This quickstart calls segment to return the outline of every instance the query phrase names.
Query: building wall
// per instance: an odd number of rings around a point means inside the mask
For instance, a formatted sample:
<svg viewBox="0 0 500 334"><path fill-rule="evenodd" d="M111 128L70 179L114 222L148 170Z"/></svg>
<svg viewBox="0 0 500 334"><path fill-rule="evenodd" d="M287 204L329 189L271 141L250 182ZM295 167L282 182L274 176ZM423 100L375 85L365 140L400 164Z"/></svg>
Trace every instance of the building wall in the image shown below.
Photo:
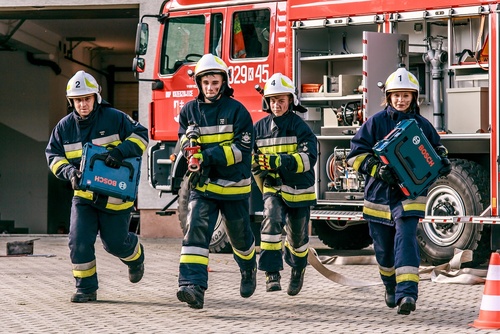
<svg viewBox="0 0 500 334"><path fill-rule="evenodd" d="M71 190L68 183L58 180L49 172L45 159L44 151L54 125L67 113L65 94L66 84L73 74L83 67L64 59L53 40L56 36L51 36L45 47L54 49L55 61L61 68L62 72L58 76L50 67L38 66L28 63L25 51L0 52L0 58L4 66L0 67L0 158L0 220L14 220L16 227L28 228L30 233L56 233L62 225L67 231ZM147 159L144 155L139 192L138 203L139 209L144 210L144 222L141 218L141 233L153 237L180 235L178 222L173 217L160 217L154 213L169 201L168 196L159 197L157 192L149 186L147 178ZM140 14L157 14L162 1L158 0L129 1L125 0L115 1L39 1L17 0L15 6L50 6L139 4ZM150 82L139 84L139 121L145 126L149 125L148 114L148 105L151 99ZM111 59L101 58L103 69L108 65L131 67L133 55ZM151 25L151 47L147 59L148 64L153 64L154 46L156 39L155 25ZM103 98L107 98L106 86L101 75L85 69L93 75L103 87ZM5 7L12 7L12 1L0 0L0 11ZM82 59L86 54L75 54L75 59ZM169 218L175 223L168 223Z"/></svg>

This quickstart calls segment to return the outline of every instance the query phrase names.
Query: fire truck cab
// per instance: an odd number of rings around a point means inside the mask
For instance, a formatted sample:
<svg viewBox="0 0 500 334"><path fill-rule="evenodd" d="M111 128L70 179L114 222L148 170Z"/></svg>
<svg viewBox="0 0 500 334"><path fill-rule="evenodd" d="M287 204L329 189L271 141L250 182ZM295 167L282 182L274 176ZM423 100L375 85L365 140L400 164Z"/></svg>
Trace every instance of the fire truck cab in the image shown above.
<svg viewBox="0 0 500 334"><path fill-rule="evenodd" d="M232 71L230 82L235 91L235 97L247 107L255 121L263 117L261 97L255 89L256 85L263 87L267 79L277 71L293 78L301 102L309 111L302 116L318 136L320 156L316 165L318 203L311 213L312 229L326 245L335 248L362 249L371 243L366 222L362 218L364 179L348 166L345 160L352 136L364 120L380 110L383 94L378 85L402 63L418 78L420 85L419 100L422 114L427 117L442 134L442 142L448 149L453 171L448 177L439 179L430 187L427 202L427 216L419 226L418 239L423 260L437 265L452 258L455 248L474 250L474 265L486 260L491 250L500 248L496 224L498 220L498 98L499 94L498 53L499 1L446 0L407 2L357 0L346 2L302 0L274 1L249 0L225 1L173 0L163 2L158 15L144 15L139 25L134 69L139 80L152 80L152 99L149 112L151 138L158 142L149 149L149 181L156 190L179 194L179 215L182 223L182 207L188 203L181 185L187 162L178 154L176 117L185 103L197 95L197 88L188 74L203 54L212 53L221 57ZM145 66L142 56L147 52L148 37L146 19L157 19L160 26L152 79L140 76ZM252 198L252 216L259 216L261 205L257 192ZM224 243L225 237L222 222L211 241Z"/></svg>

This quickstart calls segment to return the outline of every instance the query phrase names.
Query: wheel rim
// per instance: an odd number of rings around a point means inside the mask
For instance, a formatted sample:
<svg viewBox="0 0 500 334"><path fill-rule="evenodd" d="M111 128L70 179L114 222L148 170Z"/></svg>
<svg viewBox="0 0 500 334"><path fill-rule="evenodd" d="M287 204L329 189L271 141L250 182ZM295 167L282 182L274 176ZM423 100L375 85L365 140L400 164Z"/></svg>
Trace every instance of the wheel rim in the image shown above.
<svg viewBox="0 0 500 334"><path fill-rule="evenodd" d="M452 188L448 186L437 186L428 192L426 210L426 216L465 216L465 205L460 195ZM425 233L432 242L439 246L445 247L454 244L461 236L465 228L465 224L459 223L423 223L422 227Z"/></svg>
<svg viewBox="0 0 500 334"><path fill-rule="evenodd" d="M348 226L346 222L342 221L336 221L326 220L326 223L332 230L339 231L345 230Z"/></svg>

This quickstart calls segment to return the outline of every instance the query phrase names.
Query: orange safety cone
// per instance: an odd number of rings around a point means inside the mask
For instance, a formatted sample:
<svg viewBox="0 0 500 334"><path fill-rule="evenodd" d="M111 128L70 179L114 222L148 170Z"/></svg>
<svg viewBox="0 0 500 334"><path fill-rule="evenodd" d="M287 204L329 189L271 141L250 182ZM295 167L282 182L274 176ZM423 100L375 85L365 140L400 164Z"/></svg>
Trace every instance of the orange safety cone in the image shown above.
<svg viewBox="0 0 500 334"><path fill-rule="evenodd" d="M500 254L496 252L491 254L483 295L479 313L479 317L471 326L481 329L500 329Z"/></svg>

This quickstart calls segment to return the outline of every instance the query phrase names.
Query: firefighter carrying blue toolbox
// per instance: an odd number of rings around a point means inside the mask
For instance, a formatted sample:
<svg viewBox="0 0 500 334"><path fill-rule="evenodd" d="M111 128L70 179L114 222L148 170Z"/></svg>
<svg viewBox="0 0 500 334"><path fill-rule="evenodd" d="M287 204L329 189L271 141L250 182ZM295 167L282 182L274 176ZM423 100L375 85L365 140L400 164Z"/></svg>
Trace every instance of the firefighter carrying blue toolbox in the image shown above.
<svg viewBox="0 0 500 334"><path fill-rule="evenodd" d="M232 247L235 260L241 272L240 295L245 298L251 297L256 288L256 265L255 240L250 226L249 209L249 200L251 189L251 153L253 142L253 124L249 113L241 103L232 98L233 90L229 84L229 75L227 65L218 57L207 53L198 62L195 68L194 77L199 93L196 99L185 104L179 115L179 136L183 153L189 161L188 176L183 180L190 183L190 189L187 220L188 229L182 243L179 270L179 288L177 292L177 298L192 308L199 309L203 308L205 291L208 287L209 243L220 212L224 219L226 231Z"/></svg>
<svg viewBox="0 0 500 334"><path fill-rule="evenodd" d="M266 291L281 291L280 272L283 268L282 231L284 226L286 231L284 258L286 262L292 269L287 294L292 296L298 294L302 288L308 253L309 235L310 206L316 204L314 166L317 159L317 138L307 124L294 111L304 112L308 111L298 103L295 87L290 79L280 73L275 73L266 83L263 94L270 115L259 121L255 125L254 165L252 171L257 179L263 179L262 188L264 202L263 219L261 226L261 251L259 259L259 269L265 271L266 279Z"/></svg>
<svg viewBox="0 0 500 334"><path fill-rule="evenodd" d="M393 170L376 156L373 149L377 142L384 139L396 126L402 120L411 119L415 120L432 147L441 158L440 176L445 177L451 170L451 164L447 157L447 150L440 142L440 137L432 124L420 115L418 103L419 84L415 76L403 67L400 67L388 77L385 84L385 108L372 116L363 124L351 141L351 151L347 158L349 165L362 174L366 175L364 198L363 216L368 222L381 278L385 286L385 303L390 308L398 307L397 313L407 315L416 309L418 291L420 256L416 236L417 224L425 215L427 189L419 196L413 199L406 197L398 184L398 180Z"/></svg>
<svg viewBox="0 0 500 334"><path fill-rule="evenodd" d="M72 112L60 120L53 130L45 152L49 168L57 178L69 181L74 191L70 219L69 246L73 272L76 282L76 291L71 298L71 302L88 302L97 300L98 282L94 244L98 233L106 251L119 258L128 268L130 282L137 283L142 279L144 272L144 249L135 233L129 232L130 213L134 205L134 201L129 201L80 188L82 175L81 168L83 146L88 143L110 149L105 155L104 162L106 166L118 169L125 158L141 157L148 144L148 130L125 113L111 107L100 95L100 87L93 76L83 71L78 71L68 82L66 90L67 99Z"/></svg>

